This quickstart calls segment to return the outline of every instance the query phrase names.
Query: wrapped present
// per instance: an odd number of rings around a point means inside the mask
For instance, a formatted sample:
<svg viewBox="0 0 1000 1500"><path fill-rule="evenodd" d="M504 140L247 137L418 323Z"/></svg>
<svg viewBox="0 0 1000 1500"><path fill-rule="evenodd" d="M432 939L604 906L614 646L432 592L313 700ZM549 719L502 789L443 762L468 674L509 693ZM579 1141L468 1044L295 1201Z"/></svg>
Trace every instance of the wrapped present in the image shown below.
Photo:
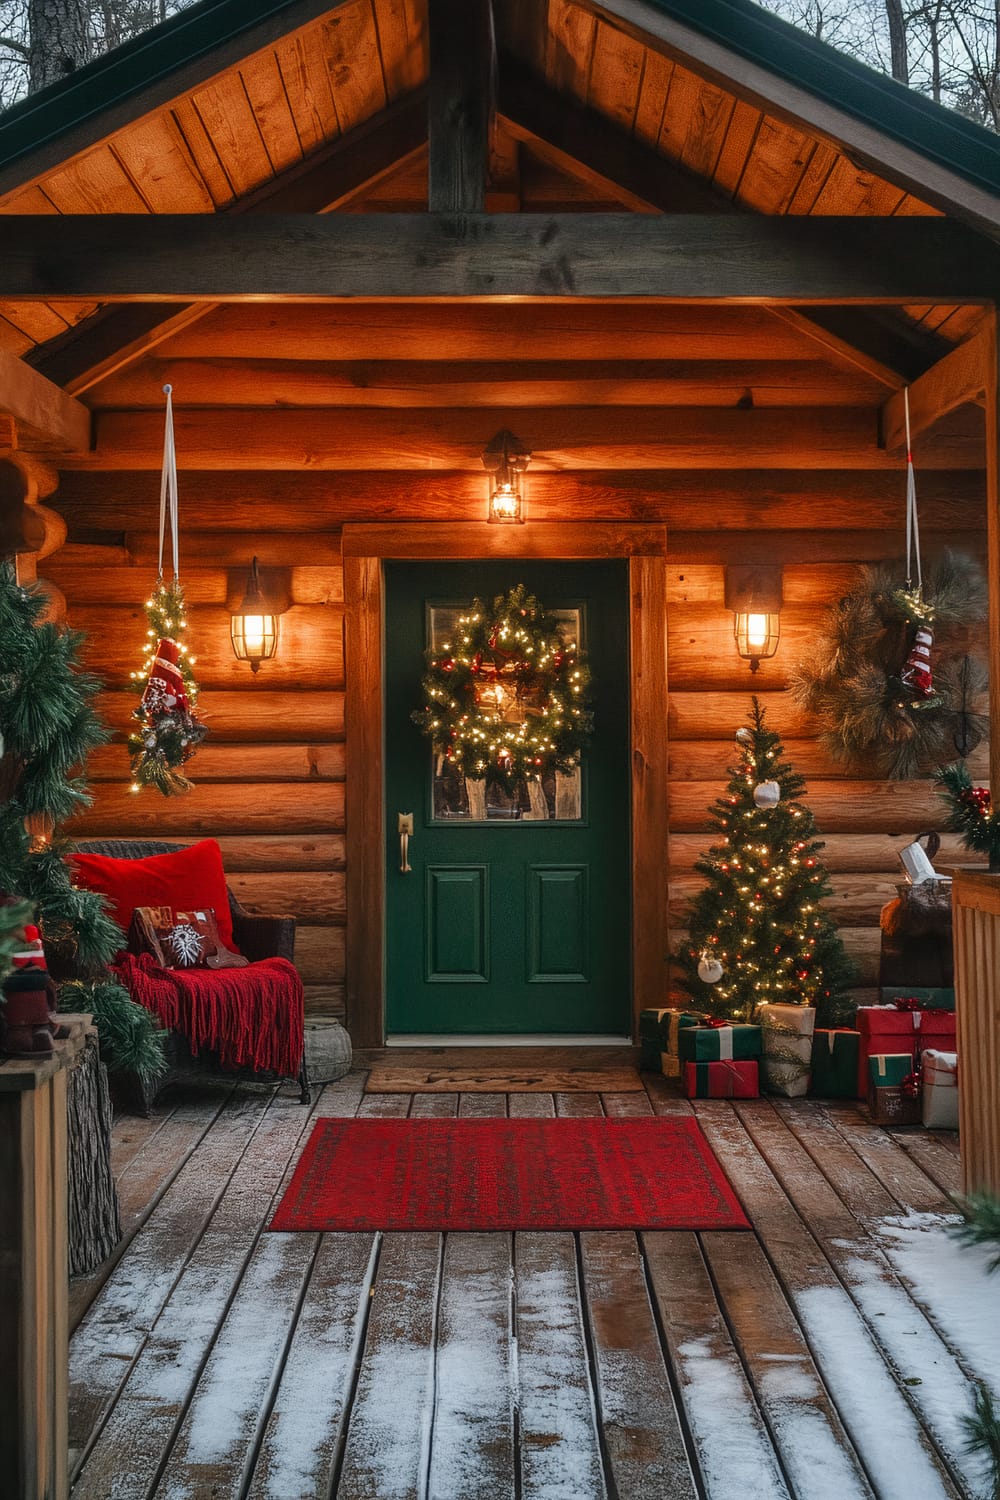
<svg viewBox="0 0 1000 1500"><path fill-rule="evenodd" d="M868 1082L867 1097L873 1120L878 1123L893 1125L912 1125L920 1123L921 1113L919 1090L915 1085L914 1060L910 1052L892 1054L874 1054L867 1059Z"/></svg>
<svg viewBox="0 0 1000 1500"><path fill-rule="evenodd" d="M811 1064L815 1009L809 1006L779 1003L765 1003L758 1008L757 1017L762 1031L763 1085L768 1092L789 1097L802 1097L808 1092Z"/></svg>
<svg viewBox="0 0 1000 1500"><path fill-rule="evenodd" d="M680 1062L678 1052L678 1036L681 1029L702 1024L707 1018L704 1013L675 1007L658 1009L645 1009L640 1014L639 1034L640 1040L640 1068L646 1071L661 1072L666 1076L675 1078L680 1076Z"/></svg>
<svg viewBox="0 0 1000 1500"><path fill-rule="evenodd" d="M921 1100L922 1122L926 1128L959 1129L957 1053L927 1049L922 1053L921 1062L922 1094Z"/></svg>
<svg viewBox="0 0 1000 1500"><path fill-rule="evenodd" d="M684 1064L682 1079L685 1094L692 1098L730 1098L747 1099L759 1097L758 1063L756 1059L742 1059L690 1062Z"/></svg>
<svg viewBox="0 0 1000 1500"><path fill-rule="evenodd" d="M951 988L887 986L880 989L880 997L883 1004L893 1004L901 1000L914 999L919 1001L921 1009L929 1009L951 1011L955 1011L955 989Z"/></svg>
<svg viewBox="0 0 1000 1500"><path fill-rule="evenodd" d="M694 1027L682 1028L678 1034L678 1048L681 1064L719 1060L746 1060L759 1058L761 1054L761 1030L758 1025L740 1024L729 1025L709 1023Z"/></svg>
<svg viewBox="0 0 1000 1500"><path fill-rule="evenodd" d="M817 1028L812 1040L810 1093L821 1098L856 1098L857 1082L861 1038L858 1030L835 1028Z"/></svg>
<svg viewBox="0 0 1000 1500"><path fill-rule="evenodd" d="M881 1053L899 1054L908 1050L915 1066L919 1052L928 1047L944 1050L955 1050L956 1020L954 1012L921 1009L914 997L904 997L891 1005L859 1007L856 1013L856 1021L861 1037L858 1078L858 1097L866 1098L868 1089L868 1058Z"/></svg>

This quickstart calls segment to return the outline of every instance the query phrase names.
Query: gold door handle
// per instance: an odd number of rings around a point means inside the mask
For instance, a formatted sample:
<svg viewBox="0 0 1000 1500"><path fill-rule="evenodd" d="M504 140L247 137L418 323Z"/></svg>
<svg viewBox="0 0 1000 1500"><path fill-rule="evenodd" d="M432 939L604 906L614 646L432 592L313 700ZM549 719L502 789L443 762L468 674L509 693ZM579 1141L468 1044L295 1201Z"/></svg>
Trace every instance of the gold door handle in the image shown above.
<svg viewBox="0 0 1000 1500"><path fill-rule="evenodd" d="M413 834L413 814L397 813L398 831L400 838L400 873L404 874L411 873L411 867L408 860L408 848L410 838Z"/></svg>

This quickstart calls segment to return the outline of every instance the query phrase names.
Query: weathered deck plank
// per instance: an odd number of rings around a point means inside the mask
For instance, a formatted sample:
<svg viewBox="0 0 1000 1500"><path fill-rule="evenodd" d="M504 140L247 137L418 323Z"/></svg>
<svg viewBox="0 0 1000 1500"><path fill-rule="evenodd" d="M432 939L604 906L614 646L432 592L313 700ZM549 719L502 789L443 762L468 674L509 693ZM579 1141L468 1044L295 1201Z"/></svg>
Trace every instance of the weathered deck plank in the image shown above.
<svg viewBox="0 0 1000 1500"><path fill-rule="evenodd" d="M574 1236L568 1233L531 1233L515 1236L515 1286L520 1408L520 1463L523 1495L558 1500L605 1500L606 1493L595 1397L587 1355Z"/></svg>
<svg viewBox="0 0 1000 1500"><path fill-rule="evenodd" d="M881 1500L912 1500L916 1492L925 1500L942 1500L957 1493L931 1442L874 1345L871 1333L854 1302L731 1108L721 1101L699 1101L695 1110L710 1141L734 1183L799 1320L844 1425Z"/></svg>
<svg viewBox="0 0 1000 1500"><path fill-rule="evenodd" d="M401 1499L648 1500L661 1495L750 1500L971 1500L977 1485L957 1438L971 1372L993 1371L973 1321L952 1326L926 1278L942 1216L955 1211L943 1184L954 1180L955 1144L919 1131L886 1133L847 1103L686 1101L670 1081L644 1074L642 1092L505 1093L499 1067L496 1089L466 1094L366 1095L360 1069L322 1091L311 1115L284 1093L240 1083L220 1109L220 1092L182 1097L158 1124L119 1125L118 1157L134 1229L103 1290L76 1293L91 1303L74 1341L74 1433L80 1470L73 1500L168 1500L213 1495L219 1500ZM270 1234L265 1227L274 1201L320 1116L474 1118L689 1116L695 1111L752 1221L755 1232L546 1233Z"/></svg>
<svg viewBox="0 0 1000 1500"><path fill-rule="evenodd" d="M207 1227L267 1109L269 1094L242 1092L229 1103L199 1152L190 1158L132 1245L117 1271L95 1300L72 1341L70 1352L70 1452L80 1453L88 1446L104 1413L109 1409L170 1294Z"/></svg>
<svg viewBox="0 0 1000 1500"><path fill-rule="evenodd" d="M437 1328L434 1409L427 1494L429 1500L511 1500L515 1495L514 1432L515 1422L514 1361L512 1347L512 1246L509 1234L450 1233L445 1238Z"/></svg>
<svg viewBox="0 0 1000 1500"><path fill-rule="evenodd" d="M620 1500L644 1500L659 1493L674 1500L694 1499L696 1490L647 1290L635 1235L626 1232L588 1231L580 1234L585 1303L596 1375L598 1408L609 1465Z"/></svg>
<svg viewBox="0 0 1000 1500"><path fill-rule="evenodd" d="M670 1358L676 1372L681 1400L699 1459L705 1491L710 1500L732 1500L737 1493L745 1500L788 1500L789 1494L773 1445L735 1349L696 1238L694 1234L654 1232L642 1236L654 1294Z"/></svg>

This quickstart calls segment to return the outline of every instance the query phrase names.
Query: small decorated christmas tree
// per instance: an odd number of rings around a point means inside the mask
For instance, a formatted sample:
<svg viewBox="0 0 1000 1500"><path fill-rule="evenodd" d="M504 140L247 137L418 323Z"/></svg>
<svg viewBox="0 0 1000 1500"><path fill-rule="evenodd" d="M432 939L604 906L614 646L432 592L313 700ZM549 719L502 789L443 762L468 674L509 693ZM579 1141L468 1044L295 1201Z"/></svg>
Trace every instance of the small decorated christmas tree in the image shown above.
<svg viewBox="0 0 1000 1500"><path fill-rule="evenodd" d="M136 1005L105 968L124 943L124 933L108 916L100 894L75 888L65 856L73 847L59 837L58 826L92 800L80 773L89 751L108 737L92 708L100 684L78 667L79 634L39 620L47 602L40 592L19 587L10 562L0 561L0 895L28 904L16 907L19 927L35 912L47 947L72 955L74 967L88 978L61 986L60 1007L94 1014L104 1059L110 1067L153 1077L164 1068L162 1039L149 1012Z"/></svg>
<svg viewBox="0 0 1000 1500"><path fill-rule="evenodd" d="M709 813L718 838L694 866L708 883L690 904L689 937L678 955L682 986L701 1009L722 1017L750 1020L760 1003L774 1002L815 1005L818 1025L831 1024L849 1009L843 995L852 970L833 921L820 904L831 892L812 813L798 800L806 783L784 760L780 737L765 726L765 713L754 696L749 723L736 732L739 765L733 767L727 793L717 799Z"/></svg>

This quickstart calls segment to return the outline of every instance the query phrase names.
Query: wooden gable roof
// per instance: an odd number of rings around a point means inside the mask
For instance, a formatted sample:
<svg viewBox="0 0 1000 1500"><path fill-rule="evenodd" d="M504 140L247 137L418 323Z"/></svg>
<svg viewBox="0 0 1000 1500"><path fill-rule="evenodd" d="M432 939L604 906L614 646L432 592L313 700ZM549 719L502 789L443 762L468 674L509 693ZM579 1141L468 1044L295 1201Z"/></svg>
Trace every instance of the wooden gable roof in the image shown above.
<svg viewBox="0 0 1000 1500"><path fill-rule="evenodd" d="M1000 142L739 1L621 0L599 7L574 0L515 0L496 7L499 78L487 209L562 214L598 210L707 214L733 216L964 219L980 229L1000 203ZM280 213L418 213L427 208L427 0L205 1L0 119L0 212L12 215L256 215ZM643 332L659 330L647 343L647 363L686 354L685 368L670 370L669 404L798 404L866 406L920 372L967 335L981 311L976 299L889 309L775 307L767 313L699 312L698 330L676 310L655 318L621 308L617 355L595 371L557 356L570 345L568 321L552 309L553 339L513 317L508 358L533 361L525 393L582 409L597 401L658 403L666 371L642 367ZM0 346L95 408L155 404L152 383L171 359L185 362L186 392L204 389L206 376L189 363L193 346L214 362L238 361L260 320L252 311L136 302L104 308L92 298L4 297L0 282ZM417 372L359 375L358 360L390 358L396 334L379 341L380 314L367 303L362 336L350 310L324 313L325 359L293 374L286 359L308 339L309 317L287 302L254 350L271 360L267 404L302 404L321 387L377 404L379 385L416 390ZM517 404L512 382L472 368L492 352L490 312L481 306L449 340L466 367L457 383L469 405ZM428 318L414 308L393 326L415 325L409 359L441 360ZM730 351L724 367L699 363L713 339ZM412 404L434 405L438 375L415 396ZM810 362L807 380L790 379L787 359ZM926 149L928 121L941 133ZM235 375L226 392L246 389Z"/></svg>

